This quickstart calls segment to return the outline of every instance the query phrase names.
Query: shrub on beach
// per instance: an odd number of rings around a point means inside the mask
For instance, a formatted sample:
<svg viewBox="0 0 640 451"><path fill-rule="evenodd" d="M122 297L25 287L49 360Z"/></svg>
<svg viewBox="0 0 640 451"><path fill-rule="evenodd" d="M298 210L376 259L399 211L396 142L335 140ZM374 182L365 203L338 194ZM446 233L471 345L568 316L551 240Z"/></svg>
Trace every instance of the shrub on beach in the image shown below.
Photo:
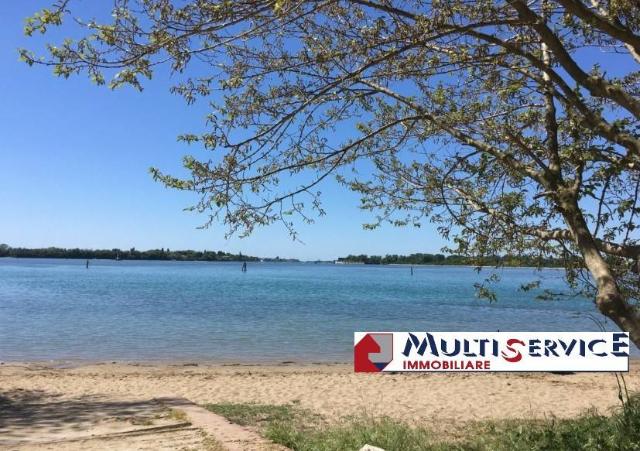
<svg viewBox="0 0 640 451"><path fill-rule="evenodd" d="M602 450L640 450L640 396L635 395L611 416L605 416L592 411L576 419L558 420L553 419L540 422L511 422L493 423L487 426L485 430L466 443L453 449L476 450L512 450L516 451L543 450L587 450L591 451Z"/></svg>

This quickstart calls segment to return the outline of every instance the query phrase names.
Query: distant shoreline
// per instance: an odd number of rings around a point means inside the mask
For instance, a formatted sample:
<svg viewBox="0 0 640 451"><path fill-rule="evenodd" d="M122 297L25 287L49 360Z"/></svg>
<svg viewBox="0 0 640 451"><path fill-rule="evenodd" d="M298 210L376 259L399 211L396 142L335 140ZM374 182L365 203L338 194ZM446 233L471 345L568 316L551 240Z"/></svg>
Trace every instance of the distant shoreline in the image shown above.
<svg viewBox="0 0 640 451"><path fill-rule="evenodd" d="M439 265L485 267L505 266L508 267L564 267L566 262L557 258L545 257L537 257L526 255L500 255L478 256L470 256L455 254L448 254L414 253L409 255L388 254L383 256L379 255L365 255L367 254L355 255L351 254L345 257L341 257L336 260L336 264L350 265L355 264L380 265L404 265L408 266L429 265Z"/></svg>
<svg viewBox="0 0 640 451"><path fill-rule="evenodd" d="M0 260L10 259L17 260L75 260L79 261L83 260L113 262L121 261L125 262L179 262L202 263L281 263L317 264L326 265L352 267L441 267L492 268L496 268L496 265L476 265L465 263L418 263L414 264L406 263L384 263L380 264L364 263L339 263L336 261L284 259L267 258L255 260L240 259L234 260L171 259L141 258L130 259L126 258L115 259L111 258L85 257L70 257L72 256L58 257L24 256L0 256ZM561 270L564 268L557 266L543 266L515 265L503 264L500 268L542 269L550 269Z"/></svg>
<svg viewBox="0 0 640 451"><path fill-rule="evenodd" d="M262 263L284 263L313 264L352 267L433 267L452 268L456 267L465 268L496 268L492 265L480 265L445 263L441 264L433 263L420 263L416 264L402 263L369 264L365 263L336 263L336 261L313 260L279 259L239 260L183 260L149 259L121 259L119 260L107 258L88 258L91 261L102 261L109 262L113 261L134 262L163 262L178 263L182 262L189 263L241 263L245 262L257 264ZM0 260L8 259L23 260L87 260L87 258L80 257L24 257L0 256ZM544 269L563 270L563 268L558 266L526 266L502 265L501 268L535 269Z"/></svg>
<svg viewBox="0 0 640 451"><path fill-rule="evenodd" d="M91 249L50 247L44 248L32 248L12 247L6 244L0 244L0 257L66 259L78 260L151 261L195 261L218 262L270 262L332 264L340 265L403 266L453 266L486 267L560 268L565 266L562 261L552 258L536 258L528 256L515 256L511 255L499 256L472 257L453 254L414 253L409 255L388 254L384 256L360 254L341 257L331 260L302 260L294 258L262 257L211 250L172 250L163 248L140 251L133 247L126 251L118 248L108 249Z"/></svg>
<svg viewBox="0 0 640 451"><path fill-rule="evenodd" d="M141 251L133 247L127 250L117 248L109 249L91 249L50 247L44 248L32 248L12 247L5 244L0 244L0 257L27 258L69 259L80 260L93 260L97 259L118 261L122 260L133 261L141 260L158 261L216 261L239 262L278 261L297 262L297 259L282 259L278 257L268 257L264 258L248 255L244 255L240 252L236 254L222 251L205 250L201 251L191 250L171 250L167 248L153 249Z"/></svg>

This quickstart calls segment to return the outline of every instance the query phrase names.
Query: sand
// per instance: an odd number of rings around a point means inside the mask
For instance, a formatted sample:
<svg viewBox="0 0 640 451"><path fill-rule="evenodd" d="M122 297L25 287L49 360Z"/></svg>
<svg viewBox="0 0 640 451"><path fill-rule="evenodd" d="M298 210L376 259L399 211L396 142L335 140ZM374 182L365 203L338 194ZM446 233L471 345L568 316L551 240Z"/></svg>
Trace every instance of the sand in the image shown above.
<svg viewBox="0 0 640 451"><path fill-rule="evenodd" d="M231 403L296 404L331 419L360 414L379 416L384 415L416 424L432 425L490 419L542 418L552 416L563 418L576 416L593 407L604 413L619 404L617 381L612 373L581 373L569 375L557 375L545 373L526 373L356 374L347 364L265 365L223 365L201 364L194 365L92 364L69 368L58 368L35 364L0 364L0 396L13 393L34 393L40 396L53 396L60 401L94 397L116 400L120 402L146 400L161 397L184 397L198 404L215 403ZM640 362L632 362L631 370L625 377L630 391L640 389Z"/></svg>

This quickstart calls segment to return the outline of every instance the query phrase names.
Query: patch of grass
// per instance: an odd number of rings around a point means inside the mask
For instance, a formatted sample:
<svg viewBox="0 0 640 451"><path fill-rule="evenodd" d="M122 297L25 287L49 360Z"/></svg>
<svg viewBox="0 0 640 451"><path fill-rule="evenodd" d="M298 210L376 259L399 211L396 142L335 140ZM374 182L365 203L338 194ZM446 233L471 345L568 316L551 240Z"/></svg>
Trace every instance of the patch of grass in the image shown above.
<svg viewBox="0 0 640 451"><path fill-rule="evenodd" d="M549 450L580 450L597 451L601 450L622 451L640 449L640 398L636 395L611 416L605 416L592 411L576 419L520 422L498 422L486 423L479 433L458 446L449 448L456 450L536 451Z"/></svg>
<svg viewBox="0 0 640 451"><path fill-rule="evenodd" d="M329 451L359 450L365 443L381 447L387 451L419 451L433 449L426 446L428 432L424 429L416 429L390 419L354 419L337 426L327 424L320 416L300 407L296 404L287 405L233 404L211 404L204 406L209 410L225 417L232 422L245 426L259 427L264 436L275 442L295 450L308 451Z"/></svg>
<svg viewBox="0 0 640 451"><path fill-rule="evenodd" d="M225 403L221 404L211 404L204 406L209 410L219 415L223 416L232 422L244 426L259 426L270 423L277 422L292 422L296 416L293 406L285 405L238 404Z"/></svg>
<svg viewBox="0 0 640 451"><path fill-rule="evenodd" d="M401 422L387 418L357 418L344 420L338 424L328 424L309 412L292 405L279 406L250 404L224 404L208 405L208 409L226 417L231 421L240 424L258 427L268 439L297 451L336 451L357 450L366 443L390 451L538 451L546 450L623 451L640 449L640 396L634 396L611 416L605 416L592 411L576 419L533 421L507 421L485 422L468 425L466 436L454 441L439 441L428 429L411 427Z"/></svg>
<svg viewBox="0 0 640 451"><path fill-rule="evenodd" d="M269 425L265 431L265 436L271 440L297 451L335 451L358 450L365 444L376 446L388 451L426 451L434 449L429 432L422 428L412 428L405 424L386 418L379 419L355 419L336 426L329 426L314 430L302 430L290 423L277 422Z"/></svg>
<svg viewBox="0 0 640 451"><path fill-rule="evenodd" d="M169 414L169 418L173 420L181 422L185 422L188 421L188 417L184 411L175 409L170 409Z"/></svg>

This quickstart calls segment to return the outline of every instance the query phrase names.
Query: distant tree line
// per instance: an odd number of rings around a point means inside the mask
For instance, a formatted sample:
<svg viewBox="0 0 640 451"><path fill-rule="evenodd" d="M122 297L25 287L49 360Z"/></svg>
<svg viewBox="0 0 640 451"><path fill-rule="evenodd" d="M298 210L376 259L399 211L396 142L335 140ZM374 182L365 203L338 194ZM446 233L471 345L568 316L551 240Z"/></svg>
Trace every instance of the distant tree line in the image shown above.
<svg viewBox="0 0 640 451"><path fill-rule="evenodd" d="M82 249L76 248L70 249L53 247L32 249L26 248L14 248L4 244L0 244L0 257L33 258L55 258L78 259L105 259L138 260L167 260L190 261L260 261L258 257L244 255L241 253L235 254L219 251L172 250L163 248L141 251L135 249L123 250L115 248L110 250L104 249ZM280 260L272 259L268 259L274 261Z"/></svg>
<svg viewBox="0 0 640 451"><path fill-rule="evenodd" d="M361 254L338 258L337 262L353 264L371 264L375 265L386 264L440 265L453 265L504 266L538 266L555 267L562 266L562 262L558 259L546 258L540 258L532 256L497 256L476 258L458 255L451 255L423 253L416 253L409 255L388 255L382 256Z"/></svg>

